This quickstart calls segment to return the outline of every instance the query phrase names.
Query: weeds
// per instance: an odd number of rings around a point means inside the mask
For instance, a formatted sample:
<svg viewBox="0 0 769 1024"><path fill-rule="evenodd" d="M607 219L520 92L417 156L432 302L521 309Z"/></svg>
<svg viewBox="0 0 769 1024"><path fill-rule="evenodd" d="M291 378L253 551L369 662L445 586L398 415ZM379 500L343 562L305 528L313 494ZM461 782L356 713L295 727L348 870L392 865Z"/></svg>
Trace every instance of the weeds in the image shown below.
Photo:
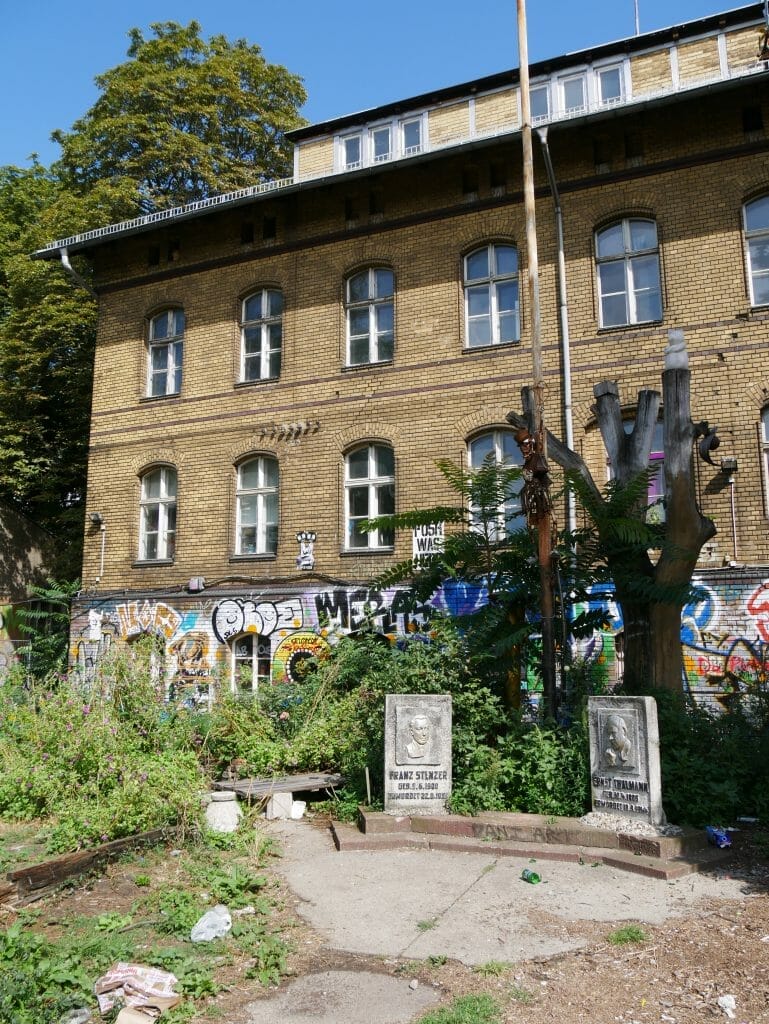
<svg viewBox="0 0 769 1024"><path fill-rule="evenodd" d="M429 931L435 928L439 922L437 917L432 918L426 919L418 921L416 925L417 929L421 932Z"/></svg>
<svg viewBox="0 0 769 1024"><path fill-rule="evenodd" d="M611 932L607 936L607 941L613 945L619 945L641 943L647 940L647 935L640 926L634 924L630 924L619 928Z"/></svg>
<svg viewBox="0 0 769 1024"><path fill-rule="evenodd" d="M487 995L467 995L456 999L448 1006L430 1012L419 1019L419 1024L500 1024L502 1019L500 1008L494 999Z"/></svg>
<svg viewBox="0 0 769 1024"><path fill-rule="evenodd" d="M473 968L473 971L483 977L499 977L510 969L510 964L503 962L494 960L490 960Z"/></svg>

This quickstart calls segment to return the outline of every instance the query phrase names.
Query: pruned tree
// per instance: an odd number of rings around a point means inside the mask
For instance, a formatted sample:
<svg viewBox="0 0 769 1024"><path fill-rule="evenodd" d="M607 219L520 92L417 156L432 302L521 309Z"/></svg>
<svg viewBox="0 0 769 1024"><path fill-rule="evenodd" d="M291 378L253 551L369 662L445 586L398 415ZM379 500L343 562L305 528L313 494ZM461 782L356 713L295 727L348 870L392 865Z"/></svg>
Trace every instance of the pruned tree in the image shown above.
<svg viewBox="0 0 769 1024"><path fill-rule="evenodd" d="M681 612L692 592L691 580L701 549L717 530L713 522L702 514L697 504L692 463L695 438L708 431L706 423L694 424L690 414L690 371L682 332L671 331L662 380L665 514L663 523L647 524L649 463L652 440L659 413L660 393L654 390L640 390L633 429L626 433L616 382L605 381L594 386L594 412L613 471L613 484L601 491L581 457L552 435L548 435L548 455L565 470L590 517L596 537L595 555L604 562L622 609L625 637L625 689L635 693L660 687L679 692L683 686L683 665L681 639ZM526 425L527 417L511 412L507 419L516 426ZM528 389L524 389L524 409L532 404Z"/></svg>
<svg viewBox="0 0 769 1024"><path fill-rule="evenodd" d="M290 149L283 133L304 123L297 111L307 98L301 79L281 66L268 63L259 47L242 39L231 42L221 34L204 40L199 22L191 21L186 27L171 21L152 24L153 37L145 38L137 27L129 31L128 60L95 78L102 95L69 132L58 130L51 137L63 147L57 170L73 187L86 188L106 179L125 179L134 184L141 211L148 212L290 175L291 171Z"/></svg>

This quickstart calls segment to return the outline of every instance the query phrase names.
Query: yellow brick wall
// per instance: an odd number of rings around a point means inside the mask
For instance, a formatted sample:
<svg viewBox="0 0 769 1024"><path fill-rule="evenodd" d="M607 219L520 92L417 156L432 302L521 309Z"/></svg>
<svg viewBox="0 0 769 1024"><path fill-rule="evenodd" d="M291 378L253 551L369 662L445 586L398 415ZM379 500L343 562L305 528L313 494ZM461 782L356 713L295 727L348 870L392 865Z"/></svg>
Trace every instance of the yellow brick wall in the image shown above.
<svg viewBox="0 0 769 1024"><path fill-rule="evenodd" d="M518 90L510 89L499 92L478 96L475 102L475 121L476 133L480 135L513 128L519 125L518 102Z"/></svg>
<svg viewBox="0 0 769 1024"><path fill-rule="evenodd" d="M637 56L631 57L630 64L631 70L632 92L633 96L641 96L647 93L654 93L670 88L672 84L672 78L669 49L665 49Z"/></svg>
<svg viewBox="0 0 769 1024"><path fill-rule="evenodd" d="M333 139L324 139L316 141L309 141L298 145L298 178L306 178L319 177L331 173L334 168L334 144Z"/></svg>
<svg viewBox="0 0 769 1024"><path fill-rule="evenodd" d="M678 57L679 77L681 82L694 81L720 77L720 64L716 37L710 37L689 43L679 44L678 48Z"/></svg>
<svg viewBox="0 0 769 1024"><path fill-rule="evenodd" d="M752 27L726 33L726 42L728 66L732 70L741 70L745 68L755 66L759 50L760 32L756 27Z"/></svg>
<svg viewBox="0 0 769 1024"><path fill-rule="evenodd" d="M462 459L472 433L504 426L507 410L520 407L520 388L531 381L530 312L524 274L520 281L523 333L519 346L465 351L461 256L494 238L518 245L525 268L524 214L520 197L520 150L495 142L472 153L480 179L479 200L468 203L461 193L462 156L384 170L376 179L384 194L384 213L376 221L367 215L368 181L354 184L361 213L353 229L346 226L343 213L350 182L269 199L279 227L276 242L240 242L240 221L261 216L259 203L178 225L179 258L149 272L145 255L151 240L168 238L167 226L151 238L137 236L102 252L99 269L101 292L87 508L104 513L107 527L105 570L100 587L146 590L184 582L192 576L284 579L296 575L297 530L316 530L316 571L335 578L363 578L410 554L410 535L399 533L394 554L343 554L343 455L356 443L377 440L392 444L397 462L397 505L400 510L453 500L434 463L439 458ZM673 326L685 329L692 368L693 418L719 424L723 454L736 454L740 465L736 488L740 561L769 562L769 525L765 517L755 425L769 385L766 345L767 314L748 309L739 211L746 195L769 183L765 151L743 151L739 107L754 94L749 91L602 126L610 152L621 154L628 122L646 134L644 162L638 172L594 176L590 127L560 130L551 142L564 208L576 436L600 482L607 473L590 414L594 383L615 378L629 412L640 387L659 386L667 331ZM596 225L628 214L653 216L659 226L664 292L664 322L612 330L599 330L592 241ZM356 268L374 264L391 266L396 280L396 340L393 364L345 369L344 277ZM279 549L275 559L233 561L235 464L247 453L269 453L279 460L281 505ZM283 370L278 381L237 386L240 300L250 289L279 286L285 297ZM142 469L159 461L177 466L179 481L177 551L173 566L137 566L139 478ZM537 159L539 258L548 423L561 434L560 360L552 203ZM146 317L165 303L182 304L187 317L182 395L143 401L146 376ZM697 462L704 509L718 521L720 551L731 547L729 491L717 470ZM100 532L87 532L83 587L92 587L99 570ZM492 196L487 182L491 161L510 163L508 196ZM304 426L281 437L282 423Z"/></svg>
<svg viewBox="0 0 769 1024"><path fill-rule="evenodd" d="M469 101L462 102L430 110L428 117L430 145L439 145L451 140L468 137L470 125L469 110Z"/></svg>

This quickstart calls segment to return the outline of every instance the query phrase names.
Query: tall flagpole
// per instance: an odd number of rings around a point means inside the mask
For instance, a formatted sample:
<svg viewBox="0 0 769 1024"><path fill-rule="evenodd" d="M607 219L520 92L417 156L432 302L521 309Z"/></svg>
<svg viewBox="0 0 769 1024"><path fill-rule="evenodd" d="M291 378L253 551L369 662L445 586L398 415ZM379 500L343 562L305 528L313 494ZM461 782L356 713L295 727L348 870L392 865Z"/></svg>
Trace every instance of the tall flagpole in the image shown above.
<svg viewBox="0 0 769 1024"><path fill-rule="evenodd" d="M541 665L544 707L546 716L554 716L556 711L556 692L553 618L552 541L552 515L550 503L546 437L544 422L544 390L542 360L538 254L537 243L531 113L525 0L517 0L520 90L522 117L523 175L533 371L533 436L519 439L524 456L524 484L522 499L530 528L536 532L539 564L542 649Z"/></svg>

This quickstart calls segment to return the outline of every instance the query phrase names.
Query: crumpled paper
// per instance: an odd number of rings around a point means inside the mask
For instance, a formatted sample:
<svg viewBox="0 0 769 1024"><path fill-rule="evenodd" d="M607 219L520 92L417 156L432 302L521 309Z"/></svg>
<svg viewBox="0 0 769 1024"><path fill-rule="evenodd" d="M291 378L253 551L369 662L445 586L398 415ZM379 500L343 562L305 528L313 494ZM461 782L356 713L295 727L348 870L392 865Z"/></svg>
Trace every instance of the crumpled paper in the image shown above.
<svg viewBox="0 0 769 1024"><path fill-rule="evenodd" d="M171 973L155 968L133 963L118 962L94 983L94 989L102 1016L118 1005L123 1005L115 1024L146 1024L160 1016L163 1011L173 1008L181 1002L181 997L173 991L178 979Z"/></svg>

